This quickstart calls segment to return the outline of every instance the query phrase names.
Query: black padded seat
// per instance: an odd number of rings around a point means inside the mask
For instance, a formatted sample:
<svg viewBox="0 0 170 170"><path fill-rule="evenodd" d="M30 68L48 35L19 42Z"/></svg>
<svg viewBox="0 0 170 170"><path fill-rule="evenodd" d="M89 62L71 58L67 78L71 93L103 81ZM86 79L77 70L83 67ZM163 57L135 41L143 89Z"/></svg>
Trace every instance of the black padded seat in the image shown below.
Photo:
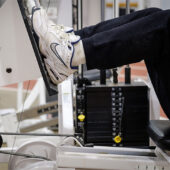
<svg viewBox="0 0 170 170"><path fill-rule="evenodd" d="M1 135L0 136L0 149L3 143L3 141Z"/></svg>
<svg viewBox="0 0 170 170"><path fill-rule="evenodd" d="M165 150L170 151L170 120L151 120L148 128L149 135L158 147L159 147L163 150Z"/></svg>

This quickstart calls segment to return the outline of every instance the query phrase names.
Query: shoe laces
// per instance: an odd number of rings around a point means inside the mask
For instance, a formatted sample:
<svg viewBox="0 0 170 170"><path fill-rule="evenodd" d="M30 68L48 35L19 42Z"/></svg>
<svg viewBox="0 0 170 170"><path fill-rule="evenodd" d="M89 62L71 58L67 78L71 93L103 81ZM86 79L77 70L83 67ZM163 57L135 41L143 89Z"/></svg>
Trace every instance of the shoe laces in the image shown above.
<svg viewBox="0 0 170 170"><path fill-rule="evenodd" d="M69 49L70 48L72 47L70 47L71 43L70 39L71 33L66 33L64 30L64 26L62 25L55 25L54 28L55 28L55 32L59 37L62 41L63 46L64 45L67 45Z"/></svg>

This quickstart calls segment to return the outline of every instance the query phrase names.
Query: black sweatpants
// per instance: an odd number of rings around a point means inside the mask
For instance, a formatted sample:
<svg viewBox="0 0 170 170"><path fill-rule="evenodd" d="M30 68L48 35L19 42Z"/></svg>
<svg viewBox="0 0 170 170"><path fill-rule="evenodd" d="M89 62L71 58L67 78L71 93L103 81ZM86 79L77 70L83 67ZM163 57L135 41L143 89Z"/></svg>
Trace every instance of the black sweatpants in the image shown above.
<svg viewBox="0 0 170 170"><path fill-rule="evenodd" d="M155 8L151 8L139 11L138 11L128 15L102 22L96 25L82 29L74 33L81 36L83 43L86 59L87 69L108 69L124 65L138 62L144 60L150 77L156 93L161 105L169 119L170 117L170 74L169 70L170 66L170 10L163 10Z"/></svg>

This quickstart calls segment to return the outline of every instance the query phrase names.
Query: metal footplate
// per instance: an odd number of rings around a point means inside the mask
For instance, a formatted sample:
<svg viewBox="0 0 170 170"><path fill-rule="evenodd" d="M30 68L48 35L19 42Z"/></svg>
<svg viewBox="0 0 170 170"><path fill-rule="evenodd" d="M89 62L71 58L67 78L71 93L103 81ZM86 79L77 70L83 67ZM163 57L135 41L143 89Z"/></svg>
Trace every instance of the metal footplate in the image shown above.
<svg viewBox="0 0 170 170"><path fill-rule="evenodd" d="M53 84L50 80L46 69L45 64L43 59L44 57L40 52L38 44L38 38L32 28L32 26L30 20L27 16L26 11L27 10L24 5L24 0L17 0L20 8L21 12L26 28L27 31L33 48L38 64L43 78L48 92L50 94L48 95L53 95L57 94L57 86Z"/></svg>

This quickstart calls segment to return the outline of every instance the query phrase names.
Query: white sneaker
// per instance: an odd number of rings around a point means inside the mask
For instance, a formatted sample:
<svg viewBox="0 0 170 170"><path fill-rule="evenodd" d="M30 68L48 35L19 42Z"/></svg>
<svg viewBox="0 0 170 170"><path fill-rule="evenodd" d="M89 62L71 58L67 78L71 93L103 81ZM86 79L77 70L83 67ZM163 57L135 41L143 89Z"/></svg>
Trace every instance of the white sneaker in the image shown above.
<svg viewBox="0 0 170 170"><path fill-rule="evenodd" d="M69 38L72 43L74 44L80 41L80 37L75 35L73 29L74 28L67 27L62 25L58 25L53 22L54 21L49 20L49 19L46 12L43 8L33 8L32 17L34 31L35 31L39 38L44 36L49 29L51 29L55 31L57 33L59 32L68 33Z"/></svg>
<svg viewBox="0 0 170 170"><path fill-rule="evenodd" d="M36 7L35 1L33 0L25 0L25 4L28 10L30 16L32 13L32 9Z"/></svg>
<svg viewBox="0 0 170 170"><path fill-rule="evenodd" d="M35 32L39 38L43 37L48 31L48 18L46 12L43 8L39 8L35 7L32 10L32 25Z"/></svg>
<svg viewBox="0 0 170 170"><path fill-rule="evenodd" d="M48 25L55 28L55 29L59 29L66 33L74 33L74 32L73 28L64 26L62 25L58 25L53 22L54 21L49 20L48 23Z"/></svg>
<svg viewBox="0 0 170 170"><path fill-rule="evenodd" d="M72 33L74 32L73 28L64 26L62 25L57 25L52 21L48 19L48 16L45 9L43 7L37 8L34 0L27 0L26 3L27 8L30 15L32 14L33 17L34 13L35 12L39 10L42 11L38 13L41 13L45 20L48 21L48 26L57 27L55 28L60 29L67 33Z"/></svg>
<svg viewBox="0 0 170 170"><path fill-rule="evenodd" d="M33 15L33 27L36 33L39 37L39 42L40 50L45 57L44 62L50 78L52 82L56 85L66 79L78 69L77 67L73 67L72 64L73 56L81 54L80 50L81 50L82 43L79 36L74 35L74 40L70 33L65 33L62 28L61 30L58 26L51 25L52 21L50 23L46 16L46 12L43 12L45 11L41 9L36 11L35 11Z"/></svg>
<svg viewBox="0 0 170 170"><path fill-rule="evenodd" d="M78 67L73 67L72 65L72 61L75 54L75 46L80 44L81 42L81 41L74 45L67 39L69 37L63 37L60 35L58 33L58 36L55 32L49 31L44 38L40 40L41 48L42 53L44 54L46 58L44 60L49 76L51 80L54 84L57 84L63 81L76 71L77 71ZM76 51L79 50L77 47Z"/></svg>
<svg viewBox="0 0 170 170"><path fill-rule="evenodd" d="M68 34L64 35L64 36L68 36L68 39L74 44L75 44L80 41L81 37L80 39L80 36L76 36L74 33L74 32L73 28L68 27L61 25L57 25L53 22L49 20L48 25L49 25L49 29L50 28L56 32L57 33L61 31Z"/></svg>

